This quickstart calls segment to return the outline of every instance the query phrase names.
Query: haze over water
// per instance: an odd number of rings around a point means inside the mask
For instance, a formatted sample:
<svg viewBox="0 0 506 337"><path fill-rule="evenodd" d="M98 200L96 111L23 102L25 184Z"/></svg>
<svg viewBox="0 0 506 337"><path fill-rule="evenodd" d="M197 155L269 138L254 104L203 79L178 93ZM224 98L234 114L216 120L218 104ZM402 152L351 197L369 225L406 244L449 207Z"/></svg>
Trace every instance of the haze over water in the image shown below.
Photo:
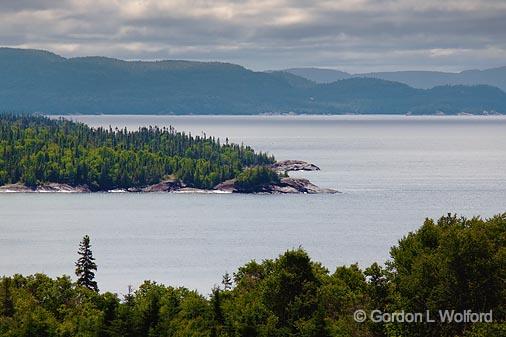
<svg viewBox="0 0 506 337"><path fill-rule="evenodd" d="M344 193L332 195L145 194L109 193L85 194L0 194L0 274L45 272L53 276L73 273L78 243L84 234L90 234L98 266L97 279L101 289L125 293L129 283L137 287L145 278L172 285L184 285L208 293L226 271L231 272L251 259L273 258L287 249L301 246L332 271L339 265L358 262L363 268L374 261L383 262L388 258L389 248L411 230L418 228L426 217L438 217L452 211L466 216L481 215L485 217L506 211L506 117L308 116L74 116L71 118L96 126L127 127L131 129L146 125L173 126L180 130L242 142L259 150L271 152L278 159L300 159L309 161L321 167L322 171L291 174L306 177L320 186L335 188Z"/></svg>

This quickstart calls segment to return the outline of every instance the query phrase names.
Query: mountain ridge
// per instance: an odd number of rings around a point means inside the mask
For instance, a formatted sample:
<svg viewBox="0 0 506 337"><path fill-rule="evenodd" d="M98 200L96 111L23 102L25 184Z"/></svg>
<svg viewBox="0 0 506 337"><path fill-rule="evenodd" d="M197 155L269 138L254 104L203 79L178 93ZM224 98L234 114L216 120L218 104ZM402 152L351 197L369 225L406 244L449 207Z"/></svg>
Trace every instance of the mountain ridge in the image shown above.
<svg viewBox="0 0 506 337"><path fill-rule="evenodd" d="M327 84L317 83L287 72L258 72L233 63L177 60L151 61L127 61L98 56L65 58L48 51L0 48L0 112L39 112L50 114L248 114L275 113L336 114L350 113L363 114L383 114L396 113L433 114L443 112L449 114L495 112L506 113L506 93L490 86L450 86L435 90L416 89L399 82L372 78L350 78Z"/></svg>
<svg viewBox="0 0 506 337"><path fill-rule="evenodd" d="M424 71L414 70L400 71L359 73L353 74L332 69L322 68L290 68L283 71L300 76L318 83L329 83L334 81L356 77L376 78L404 83L416 88L423 89L429 89L438 86L451 84L458 85L462 84L465 85L484 84L494 86L506 92L506 66L480 70L476 69L465 70L457 73L434 71Z"/></svg>

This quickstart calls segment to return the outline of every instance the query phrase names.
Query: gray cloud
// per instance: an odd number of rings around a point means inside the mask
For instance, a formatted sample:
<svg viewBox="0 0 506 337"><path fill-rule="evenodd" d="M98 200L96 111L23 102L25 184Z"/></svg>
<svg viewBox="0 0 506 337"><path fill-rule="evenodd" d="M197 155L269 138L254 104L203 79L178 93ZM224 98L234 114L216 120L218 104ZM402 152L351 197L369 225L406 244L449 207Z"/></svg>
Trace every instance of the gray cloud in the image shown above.
<svg viewBox="0 0 506 337"><path fill-rule="evenodd" d="M148 0L28 0L8 1L0 0L0 45L16 47L47 49L65 56L100 55L128 59L189 59L230 61L255 69L268 69L303 66L316 66L331 67L354 72L411 69L432 69L453 71L470 68L484 68L504 65L506 57L506 2L499 0L358 0L319 0L315 1L281 0L152 1Z"/></svg>

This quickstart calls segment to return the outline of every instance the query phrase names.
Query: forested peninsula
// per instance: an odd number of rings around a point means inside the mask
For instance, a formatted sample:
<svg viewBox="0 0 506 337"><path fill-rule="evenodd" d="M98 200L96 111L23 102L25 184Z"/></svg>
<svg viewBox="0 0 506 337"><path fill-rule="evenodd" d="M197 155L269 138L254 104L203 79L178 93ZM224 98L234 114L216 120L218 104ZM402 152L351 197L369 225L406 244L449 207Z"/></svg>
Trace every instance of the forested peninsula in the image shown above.
<svg viewBox="0 0 506 337"><path fill-rule="evenodd" d="M99 293L100 283L95 280L95 272L100 273L100 261L93 258L90 238L85 236L76 255L76 282L67 275L54 279L42 274L27 276L17 275L0 277L0 336L11 337L85 337L354 337L476 337L505 336L506 330L506 263L506 213L488 219L445 216L436 221L427 219L420 229L405 236L390 251L391 258L384 267L376 263L362 270L358 265L339 266L331 271L313 259L302 249L289 250L275 259L248 262L231 275L225 273L221 285L213 288L208 295L183 287L174 287L147 280L134 291L125 281L123 296L109 292ZM409 313L429 313L434 322L425 320L409 321ZM439 311L447 312L455 318L442 321ZM472 315L462 320L463 312ZM481 321L475 318L478 314L483 314Z"/></svg>
<svg viewBox="0 0 506 337"><path fill-rule="evenodd" d="M289 178L286 174L274 168L275 158L265 153L255 151L249 146L234 144L204 135L192 135L177 131L172 127L141 127L136 131L108 128L91 128L84 124L62 119L56 120L41 116L29 115L3 114L0 119L0 191L16 192L85 192L108 191L149 192L164 192L179 191L186 192L205 191L254 193L259 192L269 193L332 192L332 190L320 189L305 179Z"/></svg>

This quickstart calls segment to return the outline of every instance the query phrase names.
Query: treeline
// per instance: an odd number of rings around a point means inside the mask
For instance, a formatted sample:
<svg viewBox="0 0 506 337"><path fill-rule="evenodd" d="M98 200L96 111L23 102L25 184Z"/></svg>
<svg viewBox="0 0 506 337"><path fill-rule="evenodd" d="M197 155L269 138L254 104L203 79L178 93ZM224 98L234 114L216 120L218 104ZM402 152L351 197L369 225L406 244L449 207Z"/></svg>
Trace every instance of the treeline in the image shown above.
<svg viewBox="0 0 506 337"><path fill-rule="evenodd" d="M176 131L173 127L143 127L135 131L107 128L91 128L83 124L65 120L52 120L44 117L0 114L0 185L19 182L31 186L47 182L65 183L73 186L87 185L93 190L107 190L119 188L139 187L160 182L165 177L171 175L181 180L189 186L200 188L211 188L220 182L233 178L242 172L245 167L274 163L274 158L264 153L255 153L252 148L243 145L229 144L227 139L224 145L217 139L205 135L195 136Z"/></svg>
<svg viewBox="0 0 506 337"><path fill-rule="evenodd" d="M486 220L478 218L460 218L450 215L435 221L427 219L420 229L404 237L391 251L391 259L384 268L376 263L362 271L357 265L338 267L332 273L319 263L312 261L303 249L287 251L276 259L259 262L252 261L237 270L232 279L226 274L222 286L214 288L208 297L184 288L176 288L147 281L136 290L123 296L95 291L90 275L84 272L84 264L94 270L94 264L89 265L89 242L84 239L79 251L81 257L77 264L78 282L74 284L68 276L52 279L44 275L3 277L0 286L0 336L94 336L98 337L119 336L143 337L174 336L239 337L262 336L296 337L357 336L448 336L506 336L506 217L506 213ZM453 310L457 312L492 313L494 322L417 322L373 322L368 318L363 322L356 321L354 314L359 309L369 314L373 310L389 313L430 313L432 318L437 318L439 310Z"/></svg>

